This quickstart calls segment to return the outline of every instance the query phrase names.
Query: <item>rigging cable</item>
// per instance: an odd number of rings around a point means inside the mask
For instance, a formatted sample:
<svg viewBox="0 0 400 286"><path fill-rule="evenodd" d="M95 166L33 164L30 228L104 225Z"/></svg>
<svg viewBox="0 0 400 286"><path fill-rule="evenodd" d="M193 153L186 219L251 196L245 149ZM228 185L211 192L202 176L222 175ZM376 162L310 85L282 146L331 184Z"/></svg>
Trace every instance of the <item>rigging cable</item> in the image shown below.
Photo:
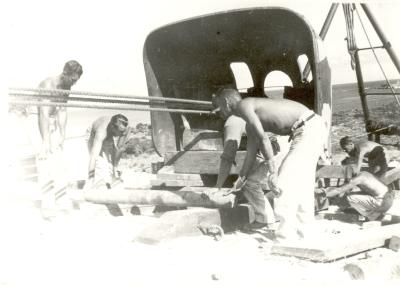
<svg viewBox="0 0 400 286"><path fill-rule="evenodd" d="M375 50L373 46L372 45L365 28L357 9L354 8L354 10L356 10L357 15L363 30L369 44L370 48L372 51L375 58L384 77L387 84L396 100L397 103L400 107L400 102L394 90L392 85L388 79L384 70L375 52Z"/></svg>
<svg viewBox="0 0 400 286"><path fill-rule="evenodd" d="M353 10L355 10L355 6L352 7L351 4L343 4L343 8L346 26L346 30L347 36L345 40L347 41L347 48L351 58L351 67L353 71L355 68L355 53L357 49L355 37L354 32L354 21Z"/></svg>

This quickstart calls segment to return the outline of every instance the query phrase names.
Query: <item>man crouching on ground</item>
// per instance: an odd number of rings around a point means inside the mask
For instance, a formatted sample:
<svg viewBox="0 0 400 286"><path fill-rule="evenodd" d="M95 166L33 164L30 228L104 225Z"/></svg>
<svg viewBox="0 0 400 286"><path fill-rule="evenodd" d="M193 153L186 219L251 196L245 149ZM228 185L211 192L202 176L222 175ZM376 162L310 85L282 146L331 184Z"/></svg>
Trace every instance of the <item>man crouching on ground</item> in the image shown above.
<svg viewBox="0 0 400 286"><path fill-rule="evenodd" d="M303 105L294 101L282 99L254 98L250 97L242 100L239 92L234 89L221 89L215 96L214 101L220 109L221 116L226 117L233 114L242 118L246 121L248 128L247 154L237 181L233 187L239 189L244 186L257 154L260 149L266 161L262 165L265 169L265 174L268 179L269 188L279 197L275 199L275 216L280 223L275 233L277 242L281 242L287 239L296 239L304 237L306 224L314 220L314 194L316 165L319 157L323 152L323 148L328 134L326 125L321 117ZM271 132L278 135L289 135L291 142L290 150L284 159L278 171L274 158L273 149L269 138L264 132ZM256 212L256 222L263 223L266 218L264 209L268 202L260 188L249 188L250 194L246 196Z"/></svg>
<svg viewBox="0 0 400 286"><path fill-rule="evenodd" d="M116 169L120 160L122 153L128 149L130 129L128 126L128 120L123 114L117 114L110 118L106 116L97 119L88 130L90 133L88 141L89 158L88 177L85 185L85 189L90 189L94 183L101 181L106 184L108 188L111 188L111 184L120 177Z"/></svg>
<svg viewBox="0 0 400 286"><path fill-rule="evenodd" d="M327 197L332 203L336 203L343 211L349 208L355 209L360 214L370 220L381 220L387 211L392 207L395 195L395 191L391 186L387 186L390 181L390 176L386 178L387 163L385 159L383 148L381 146L377 146L368 154L368 161L369 167L368 171L362 171L353 177L346 183L339 187L333 187L323 188L315 191L320 195ZM357 172L351 172L354 174Z"/></svg>

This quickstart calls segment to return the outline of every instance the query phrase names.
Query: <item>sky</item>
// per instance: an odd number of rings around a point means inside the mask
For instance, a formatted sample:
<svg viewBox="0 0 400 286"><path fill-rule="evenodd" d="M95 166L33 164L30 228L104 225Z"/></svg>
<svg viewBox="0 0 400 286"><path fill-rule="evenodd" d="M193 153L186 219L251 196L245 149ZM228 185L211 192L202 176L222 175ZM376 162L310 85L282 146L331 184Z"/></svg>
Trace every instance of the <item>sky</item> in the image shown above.
<svg viewBox="0 0 400 286"><path fill-rule="evenodd" d="M84 74L73 89L106 92L147 95L147 88L142 59L143 45L147 35L153 30L163 25L183 19L214 12L247 7L272 6L281 6L290 8L306 17L313 27L318 33L321 28L331 4L329 1L286 1L238 0L214 0L194 1L174 0L164 1L160 0L130 1L115 0L111 1L53 0L20 1L16 0L7 4L8 11L7 28L10 46L7 55L8 66L7 73L8 86L25 87L36 87L40 81L47 77L59 74L65 62L71 59L77 59L83 66ZM331 67L333 83L355 82L355 73L351 69L345 41L346 33L342 7L339 7L325 41L325 47ZM397 30L400 25L400 4L395 1L374 1L370 7L396 52L400 53L400 38ZM378 80L383 78L371 56L363 57L365 65L364 72L366 80ZM381 57L390 78L399 78L398 74L386 57ZM365 36L361 33L360 26L356 21L356 39L360 46L365 46ZM370 36L374 44L380 45L378 38L371 31ZM362 14L364 23L368 24L366 18Z"/></svg>

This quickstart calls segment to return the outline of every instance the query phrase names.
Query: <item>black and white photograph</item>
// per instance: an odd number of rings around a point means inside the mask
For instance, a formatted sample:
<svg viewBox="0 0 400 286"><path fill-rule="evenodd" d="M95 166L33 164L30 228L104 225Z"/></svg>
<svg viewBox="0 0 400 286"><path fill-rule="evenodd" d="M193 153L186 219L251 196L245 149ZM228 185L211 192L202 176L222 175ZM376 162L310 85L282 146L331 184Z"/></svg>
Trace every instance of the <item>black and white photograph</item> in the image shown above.
<svg viewBox="0 0 400 286"><path fill-rule="evenodd" d="M4 132L6 168L0 195L0 286L203 285L319 285L374 281L386 286L400 279L400 2L387 0L365 1L193 0L154 0L140 1L118 0L17 0L4 3L6 37L3 54L5 62Z"/></svg>

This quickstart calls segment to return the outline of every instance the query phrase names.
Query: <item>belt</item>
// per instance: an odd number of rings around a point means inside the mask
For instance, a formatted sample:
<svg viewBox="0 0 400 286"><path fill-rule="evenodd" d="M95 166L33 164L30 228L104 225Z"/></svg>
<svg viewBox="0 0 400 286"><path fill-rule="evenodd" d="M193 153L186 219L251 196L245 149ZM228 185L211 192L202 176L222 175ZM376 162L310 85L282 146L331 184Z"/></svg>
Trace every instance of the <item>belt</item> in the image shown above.
<svg viewBox="0 0 400 286"><path fill-rule="evenodd" d="M315 113L312 113L307 117L304 119L303 119L296 121L291 129L291 133L289 137L288 142L290 142L293 138L294 134L293 134L295 130L296 130L304 126L306 122L313 118L315 115Z"/></svg>

